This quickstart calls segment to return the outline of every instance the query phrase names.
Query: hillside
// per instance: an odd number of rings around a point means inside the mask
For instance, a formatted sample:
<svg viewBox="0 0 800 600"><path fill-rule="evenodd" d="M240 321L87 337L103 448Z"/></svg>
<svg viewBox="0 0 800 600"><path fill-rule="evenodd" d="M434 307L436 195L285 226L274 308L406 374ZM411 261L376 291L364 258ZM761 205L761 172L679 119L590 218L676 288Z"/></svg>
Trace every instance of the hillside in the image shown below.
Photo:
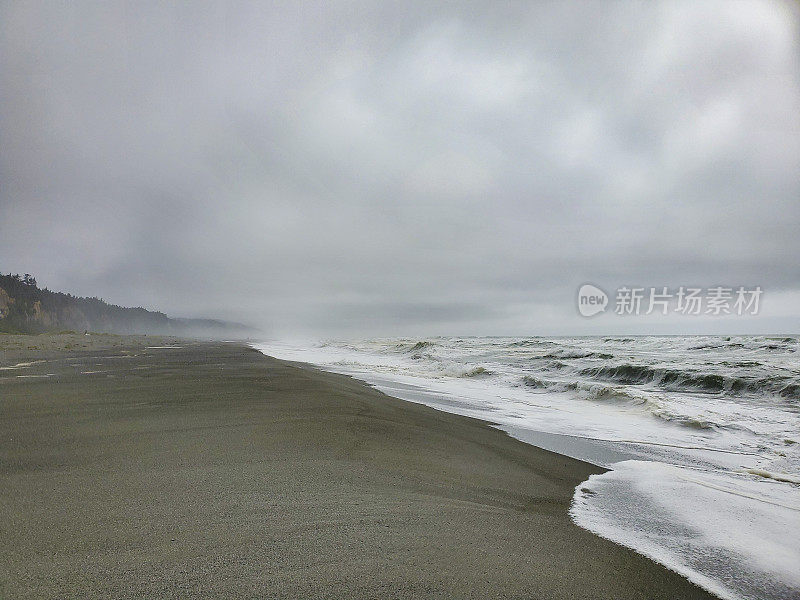
<svg viewBox="0 0 800 600"><path fill-rule="evenodd" d="M174 319L161 312L149 311L143 308L130 308L109 304L98 298L77 297L70 294L39 288L34 277L30 275L0 275L0 333L37 333L66 330L104 332L126 334L164 334L206 337L234 337L241 338L253 335L255 331L241 324L208 319Z"/></svg>

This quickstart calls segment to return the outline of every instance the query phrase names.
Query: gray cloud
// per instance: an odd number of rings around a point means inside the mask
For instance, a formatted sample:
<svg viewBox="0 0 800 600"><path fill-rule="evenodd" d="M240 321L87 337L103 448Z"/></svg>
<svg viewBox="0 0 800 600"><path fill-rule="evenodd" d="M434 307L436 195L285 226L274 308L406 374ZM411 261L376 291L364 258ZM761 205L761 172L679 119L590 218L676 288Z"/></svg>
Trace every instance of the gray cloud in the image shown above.
<svg viewBox="0 0 800 600"><path fill-rule="evenodd" d="M591 280L606 285L759 284L783 299L758 327L800 329L800 313L780 308L800 297L800 61L797 11L789 2L470 4L292 3L280 4L104 4L50 5L3 3L0 15L0 269L34 272L47 286L188 316L221 316L259 324L271 332L364 332L551 333L613 327L614 321L581 322L575 315L573 296L579 284ZM685 321L664 327L688 329Z"/></svg>

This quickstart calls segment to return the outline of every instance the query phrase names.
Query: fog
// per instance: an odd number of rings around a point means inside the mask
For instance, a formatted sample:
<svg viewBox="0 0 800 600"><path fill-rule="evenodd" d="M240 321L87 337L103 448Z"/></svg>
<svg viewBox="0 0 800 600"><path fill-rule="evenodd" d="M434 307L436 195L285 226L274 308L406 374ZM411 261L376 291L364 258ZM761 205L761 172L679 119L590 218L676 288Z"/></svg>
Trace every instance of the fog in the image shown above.
<svg viewBox="0 0 800 600"><path fill-rule="evenodd" d="M172 316L222 318L253 324L269 335L371 335L740 332L800 332L800 15L789 2L510 3L466 2L451 6L411 3L129 3L1 3L0 8L0 271L31 272L48 288L164 311ZM616 316L580 317L575 306L576 290L589 281L612 293L617 286L762 286L763 307L758 317Z"/></svg>

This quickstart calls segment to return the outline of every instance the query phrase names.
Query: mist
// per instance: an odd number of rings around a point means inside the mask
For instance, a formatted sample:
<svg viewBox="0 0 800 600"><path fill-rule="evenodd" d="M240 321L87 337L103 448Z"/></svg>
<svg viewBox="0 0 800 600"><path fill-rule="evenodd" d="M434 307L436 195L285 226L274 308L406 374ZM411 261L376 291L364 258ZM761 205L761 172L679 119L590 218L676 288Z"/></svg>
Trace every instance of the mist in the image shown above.
<svg viewBox="0 0 800 600"><path fill-rule="evenodd" d="M800 16L790 2L512 3L465 2L453 5L360 3L40 4L0 3L0 272L30 272L49 288L162 311L172 316L229 319L258 327L267 335L365 335L800 332ZM607 290L625 286L760 286L764 290L762 311L755 317L662 316L581 318L576 309L575 293L587 281Z"/></svg>

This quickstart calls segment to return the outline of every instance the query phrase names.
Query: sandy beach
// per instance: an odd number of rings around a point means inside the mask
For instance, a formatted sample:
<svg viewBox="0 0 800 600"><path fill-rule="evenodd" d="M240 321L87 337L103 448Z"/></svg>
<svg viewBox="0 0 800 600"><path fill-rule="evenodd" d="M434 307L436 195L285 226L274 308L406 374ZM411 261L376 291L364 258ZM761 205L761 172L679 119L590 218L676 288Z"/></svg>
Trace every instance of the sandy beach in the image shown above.
<svg viewBox="0 0 800 600"><path fill-rule="evenodd" d="M522 443L483 422L391 398L353 379L269 358L241 344L184 341L172 338L105 336L18 336L0 335L0 579L0 598L431 598L641 599L710 598L709 594L654 562L574 526L567 513L575 486L602 469Z"/></svg>

